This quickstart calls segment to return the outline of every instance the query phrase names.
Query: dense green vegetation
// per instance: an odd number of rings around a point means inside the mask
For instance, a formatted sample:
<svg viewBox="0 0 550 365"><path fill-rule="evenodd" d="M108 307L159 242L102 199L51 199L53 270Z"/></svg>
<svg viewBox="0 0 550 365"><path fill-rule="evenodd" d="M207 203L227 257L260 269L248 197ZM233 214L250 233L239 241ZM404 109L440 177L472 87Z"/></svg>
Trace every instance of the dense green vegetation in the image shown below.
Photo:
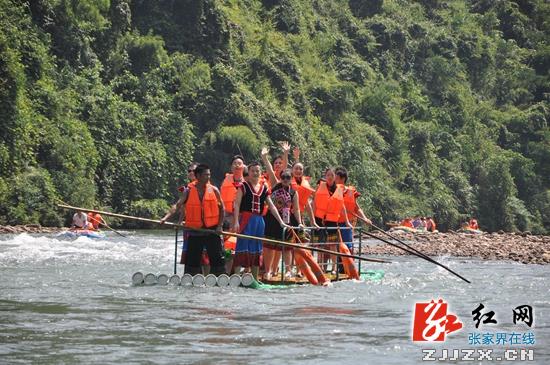
<svg viewBox="0 0 550 365"><path fill-rule="evenodd" d="M69 214L55 208L56 198L78 205L108 207L116 211L155 215L177 197L176 186L184 180L186 164L193 159L211 164L217 182L228 168L229 157L240 150L249 160L258 158L261 147L284 139L301 148L309 174L318 178L325 166L342 164L350 169L352 182L363 194L362 205L377 222L414 214L434 215L443 229L454 228L467 216L477 216L484 230L528 230L539 233L550 232L550 44L550 5L544 0L346 0L110 0L40 0L30 1L0 0L0 224L33 223L52 225L63 224Z"/></svg>

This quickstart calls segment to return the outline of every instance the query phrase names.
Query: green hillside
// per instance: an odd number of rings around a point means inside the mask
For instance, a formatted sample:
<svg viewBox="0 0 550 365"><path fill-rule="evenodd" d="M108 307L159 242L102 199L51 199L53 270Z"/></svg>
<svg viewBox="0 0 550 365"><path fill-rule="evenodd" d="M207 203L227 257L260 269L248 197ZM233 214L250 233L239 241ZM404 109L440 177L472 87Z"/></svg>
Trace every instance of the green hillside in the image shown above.
<svg viewBox="0 0 550 365"><path fill-rule="evenodd" d="M276 141L287 140L301 148L308 175L318 177L327 166L342 165L349 168L352 182L363 194L361 203L368 215L378 222L413 214L434 215L443 229L456 228L462 219L476 215L483 230L527 230L538 233L550 232L550 4L544 0L417 0L224 0L50 0L20 1L0 0L0 224L39 223L46 225L62 225L68 216L55 207L56 197L75 205L107 207L119 212L158 216L177 196L176 188L186 176L186 164L192 160L210 163L217 182L228 168L230 156L241 151L247 160L258 159L262 145L276 146Z"/></svg>

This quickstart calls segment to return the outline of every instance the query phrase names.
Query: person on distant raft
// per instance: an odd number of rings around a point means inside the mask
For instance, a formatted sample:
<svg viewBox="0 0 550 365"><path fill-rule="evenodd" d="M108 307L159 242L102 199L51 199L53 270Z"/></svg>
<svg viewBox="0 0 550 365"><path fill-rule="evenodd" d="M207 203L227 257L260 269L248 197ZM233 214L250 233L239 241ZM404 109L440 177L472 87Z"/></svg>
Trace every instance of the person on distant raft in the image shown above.
<svg viewBox="0 0 550 365"><path fill-rule="evenodd" d="M417 226L417 230L422 231L427 231L427 222L426 217L421 217L420 219L420 223L418 227Z"/></svg>
<svg viewBox="0 0 550 365"><path fill-rule="evenodd" d="M89 229L89 227L88 216L82 211L78 211L73 215L71 229Z"/></svg>
<svg viewBox="0 0 550 365"><path fill-rule="evenodd" d="M95 213L89 212L88 215L88 220L89 224L91 224L93 230L97 230L99 229L101 224L106 225L106 223L102 217L99 213Z"/></svg>
<svg viewBox="0 0 550 365"><path fill-rule="evenodd" d="M175 205L173 205L160 221L161 226L177 212L179 212L178 223L182 225L183 219L183 214L182 216L183 208L185 202L182 195ZM176 189L182 194L188 190L190 185L195 182L195 175L194 171L198 164L197 162L192 162L187 169L187 176L188 184L180 186ZM184 231L184 239L180 261L180 264L185 264L187 251L188 247L188 231Z"/></svg>
<svg viewBox="0 0 550 365"><path fill-rule="evenodd" d="M233 208L238 189L245 179L246 171L246 167L244 163L244 158L240 155L234 155L231 160L231 172L225 174L225 177L220 187L220 190L225 209L224 216L224 229L229 229L233 227ZM233 263L233 257L232 250L226 250L226 271L231 274Z"/></svg>
<svg viewBox="0 0 550 365"><path fill-rule="evenodd" d="M351 185L346 186L348 178L348 171L343 167L337 167L335 170L335 182L344 186L343 198L344 200L344 205L346 209L346 216L340 215L338 222L338 224L341 228L340 233L341 231L342 240L347 246L351 253L353 253L353 229L348 226L348 222L356 222L358 216L366 225L370 225L373 223L366 216L361 208L358 204L357 199L361 194Z"/></svg>
<svg viewBox="0 0 550 365"><path fill-rule="evenodd" d="M411 218L407 217L402 220L399 225L403 227L414 228Z"/></svg>
<svg viewBox="0 0 550 365"><path fill-rule="evenodd" d="M479 230L479 227L477 219L473 218L472 217L469 221L469 228L475 230Z"/></svg>
<svg viewBox="0 0 550 365"><path fill-rule="evenodd" d="M210 184L210 180L211 174L209 166L202 164L198 164L194 171L196 181L188 186L188 188L182 193L183 207L182 214L185 220L184 226L188 229L189 234L188 239L188 248L185 265L185 273L194 275L202 272L201 267L201 259L204 248L206 248L210 262L212 274L219 275L225 272L224 252L223 254L221 236L223 221L224 207L220 192L217 187ZM218 233L203 232L196 229L203 229L214 230Z"/></svg>
<svg viewBox="0 0 550 365"><path fill-rule="evenodd" d="M270 192L266 183L260 181L261 173L261 165L257 162L252 162L248 167L248 178L240 185L234 202L233 213L233 230L238 233L251 236L258 237L258 239L246 238L238 237L235 252L234 265L235 269L235 273L240 273L241 268L250 268L251 272L255 279L258 278L260 259L262 252L262 243L260 239L264 237L265 225L263 217L264 207L267 203L269 210L281 226L287 226L283 221L277 209L274 205L270 197Z"/></svg>
<svg viewBox="0 0 550 365"><path fill-rule="evenodd" d="M426 223L426 229L431 232L435 232L437 231L437 227L435 221L433 217L428 217Z"/></svg>
<svg viewBox="0 0 550 365"><path fill-rule="evenodd" d="M347 217L347 213L344 201L344 185L336 183L335 179L336 177L334 168L328 168L325 172L325 178L319 180L317 189L314 195L313 202L313 209L316 222L320 227L339 227L338 222L341 216L344 217L347 226L352 227ZM331 250L336 250L338 245L334 242L339 242L340 238L337 230L320 230L317 236L318 242L330 242L335 243L322 247ZM328 259L325 255L319 254L319 262L323 264L327 270L329 258L332 260L332 272L336 273L336 255L331 255Z"/></svg>
<svg viewBox="0 0 550 365"><path fill-rule="evenodd" d="M418 229L420 226L422 222L421 223L421 218L419 216L415 216L413 220L412 219L412 224L414 229Z"/></svg>
<svg viewBox="0 0 550 365"><path fill-rule="evenodd" d="M315 221L312 206L312 201L311 197L315 191L310 184L310 176L304 176L304 165L299 161L300 155L300 149L296 146L293 151L294 163L292 167L292 175L291 188L298 192L299 198L299 208L303 224L306 225L304 218L304 212L306 212L310 220L310 226L319 227Z"/></svg>

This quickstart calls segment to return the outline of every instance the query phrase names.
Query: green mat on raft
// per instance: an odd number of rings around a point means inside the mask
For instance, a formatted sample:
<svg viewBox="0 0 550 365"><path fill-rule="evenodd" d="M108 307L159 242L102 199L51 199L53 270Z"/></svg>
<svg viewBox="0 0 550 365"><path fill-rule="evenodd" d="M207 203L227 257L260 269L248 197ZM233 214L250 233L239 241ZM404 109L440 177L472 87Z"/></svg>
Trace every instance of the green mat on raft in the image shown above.
<svg viewBox="0 0 550 365"><path fill-rule="evenodd" d="M254 280L252 284L246 288L257 289L284 289L290 287L295 285L277 285L265 284L258 281Z"/></svg>
<svg viewBox="0 0 550 365"><path fill-rule="evenodd" d="M385 274L384 270L368 270L361 272L360 276L362 280L367 281L379 281L383 278ZM247 288L256 289L266 289L264 290L273 289L283 289L298 286L296 285L277 285L265 284L258 281L254 280L252 284Z"/></svg>

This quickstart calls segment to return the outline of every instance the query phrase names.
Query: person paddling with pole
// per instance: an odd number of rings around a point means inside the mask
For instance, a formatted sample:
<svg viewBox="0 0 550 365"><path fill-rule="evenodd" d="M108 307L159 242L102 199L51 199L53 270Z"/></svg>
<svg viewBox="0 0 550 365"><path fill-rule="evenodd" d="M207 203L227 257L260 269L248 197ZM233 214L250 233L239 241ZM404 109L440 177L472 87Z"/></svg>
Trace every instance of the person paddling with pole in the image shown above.
<svg viewBox="0 0 550 365"><path fill-rule="evenodd" d="M185 202L182 195L178 201L173 205L160 221L161 226L177 212L179 212L178 223L182 223L183 219L182 213ZM192 162L187 169L187 175L188 183L187 185L183 185L177 188L178 191L183 194L189 189L189 185L196 181L195 175L194 171L198 164L197 162ZM180 261L180 264L185 264L188 247L188 231L184 231L183 241L184 239Z"/></svg>
<svg viewBox="0 0 550 365"><path fill-rule="evenodd" d="M185 220L184 226L188 229L189 234L188 239L188 250L185 265L185 273L192 275L201 274L201 261L203 250L205 247L210 261L211 271L214 275L219 275L225 273L225 264L220 235L222 230L224 207L220 192L216 187L210 184L210 179L211 175L209 166L200 163L194 170L196 181L188 185L188 189L183 192L181 199L184 203L182 211L182 215ZM216 233L200 231L205 229L215 231Z"/></svg>
<svg viewBox="0 0 550 365"><path fill-rule="evenodd" d="M100 225L108 226L107 224L99 213L95 213L89 212L88 215L88 220L91 224L94 230L98 230ZM97 206L94 208L97 209Z"/></svg>

